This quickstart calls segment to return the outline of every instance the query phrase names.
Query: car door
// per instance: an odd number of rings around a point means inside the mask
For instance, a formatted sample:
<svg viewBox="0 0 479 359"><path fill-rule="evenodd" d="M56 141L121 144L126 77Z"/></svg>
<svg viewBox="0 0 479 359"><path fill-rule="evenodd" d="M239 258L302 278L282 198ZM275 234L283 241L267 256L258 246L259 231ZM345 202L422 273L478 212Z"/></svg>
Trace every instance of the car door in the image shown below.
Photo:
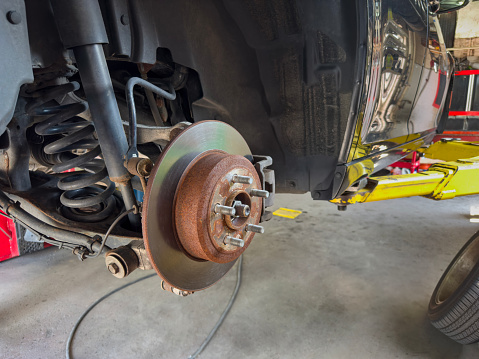
<svg viewBox="0 0 479 359"><path fill-rule="evenodd" d="M427 12L423 2L389 0L370 2L374 9L374 34L372 59L373 63L361 135L361 141L363 145L409 135L409 119L414 106L418 88L422 75L426 51L427 35Z"/></svg>
<svg viewBox="0 0 479 359"><path fill-rule="evenodd" d="M412 112L409 121L409 134L422 134L433 131L436 129L446 96L452 71L452 61L447 54L446 49L437 16L434 14L429 14L428 19L428 26L429 30L427 43L425 47L426 56L419 86Z"/></svg>

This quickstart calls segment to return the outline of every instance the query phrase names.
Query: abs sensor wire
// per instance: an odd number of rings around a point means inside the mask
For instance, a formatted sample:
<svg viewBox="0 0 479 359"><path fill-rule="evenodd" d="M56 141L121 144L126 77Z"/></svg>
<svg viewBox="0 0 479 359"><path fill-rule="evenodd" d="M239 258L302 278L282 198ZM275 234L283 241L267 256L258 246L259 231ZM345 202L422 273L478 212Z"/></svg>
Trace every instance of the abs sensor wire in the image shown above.
<svg viewBox="0 0 479 359"><path fill-rule="evenodd" d="M201 345L193 354L188 357L188 359L195 359L208 345L224 321L236 299L242 280L242 273L243 255L241 255L238 261L237 272L237 278L235 287L231 297L226 307L217 322ZM109 296L143 280L156 276L156 273L142 277L115 289L106 294L97 300L86 309L77 320L72 329L67 340L66 347L66 359L71 359L71 350L73 338L80 324L89 312L97 305Z"/></svg>
<svg viewBox="0 0 479 359"><path fill-rule="evenodd" d="M87 257L91 258L95 258L99 256L102 252L105 246L107 240L110 235L111 232L115 227L121 220L123 218L129 214L129 213L136 212L138 208L132 208L120 214L110 226L101 242L100 248L96 251L96 253L91 255L87 255Z"/></svg>

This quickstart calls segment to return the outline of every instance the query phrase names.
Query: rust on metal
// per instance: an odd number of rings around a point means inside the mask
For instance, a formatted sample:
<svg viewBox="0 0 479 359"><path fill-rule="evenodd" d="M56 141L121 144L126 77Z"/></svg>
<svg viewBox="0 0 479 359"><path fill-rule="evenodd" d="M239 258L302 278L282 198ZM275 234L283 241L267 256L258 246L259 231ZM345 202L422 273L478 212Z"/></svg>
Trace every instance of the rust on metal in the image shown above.
<svg viewBox="0 0 479 359"><path fill-rule="evenodd" d="M177 222L182 222L176 217L175 210L178 197L180 182L184 182L185 171L190 171L195 163L208 152L218 152L230 156L237 155L242 161L246 161L251 165L248 159L253 157L249 147L238 131L223 122L215 121L201 121L190 125L183 130L164 148L151 173L144 199L142 220L145 245L148 256L153 267L162 279L169 285L182 291L198 291L209 287L218 281L233 267L235 260L224 263L213 262L190 255L182 245L177 232ZM182 219L191 223L195 226L204 227L212 232L216 230L218 237L218 247L224 247L223 253L237 248L228 248L222 242L224 235L221 228L231 231L225 224L224 220L217 226L208 226L210 218L205 216L206 220L197 220L201 215L194 213L195 218ZM191 199L200 196L212 198L213 193L208 193L207 188L200 188L185 199L191 206ZM220 182L234 190L227 177ZM209 215L213 217L215 205L212 200ZM256 188L261 189L261 185L259 181Z"/></svg>
<svg viewBox="0 0 479 359"><path fill-rule="evenodd" d="M148 177L150 174L153 168L153 164L151 160L147 158L133 157L128 160L126 164L126 167L130 174L141 177Z"/></svg>
<svg viewBox="0 0 479 359"><path fill-rule="evenodd" d="M171 141L179 135L184 129L184 128L179 127L175 127L174 129L173 127L169 134L169 140Z"/></svg>
<svg viewBox="0 0 479 359"><path fill-rule="evenodd" d="M236 190L232 191L226 199L226 206L234 206L234 203L238 201L250 208L250 212L248 216L236 216L238 217L225 216L225 221L227 226L231 229L235 231L240 230L245 226L249 219L249 215L251 215L252 197L244 190ZM252 187L249 185L244 185L245 188Z"/></svg>
<svg viewBox="0 0 479 359"><path fill-rule="evenodd" d="M128 172L127 174L121 176L115 177L110 177L110 180L115 183L119 185L127 185L131 178L131 176Z"/></svg>
<svg viewBox="0 0 479 359"><path fill-rule="evenodd" d="M158 97L156 100L156 102L161 118L164 123L167 123L168 119L168 112L166 108L164 99L162 97Z"/></svg>
<svg viewBox="0 0 479 359"><path fill-rule="evenodd" d="M228 263L238 258L248 246L254 234L245 230L246 224L258 224L261 214L262 198L252 198L248 195L247 190L260 187L260 180L252 163L242 156L236 155L230 155L222 151L212 150L204 153L191 162L182 175L176 192L173 217L179 244L192 257L219 263ZM231 207L236 201L248 206L250 210L248 217L231 216L215 213L215 206L219 204ZM224 243L224 236L229 236L242 239L245 243L244 247L239 247ZM249 176L254 179L251 184L236 183L231 180L236 175Z"/></svg>
<svg viewBox="0 0 479 359"><path fill-rule="evenodd" d="M123 278L129 275L133 271L139 267L139 261L137 255L133 249L128 246L120 246L120 247L113 249L109 251L105 254L105 261L107 268L115 277L119 278Z"/></svg>
<svg viewBox="0 0 479 359"><path fill-rule="evenodd" d="M140 71L140 73L145 74L151 70L155 65L156 64L144 63L138 63L138 67Z"/></svg>
<svg viewBox="0 0 479 359"><path fill-rule="evenodd" d="M149 270L153 269L153 267L150 261L146 252L145 244L143 240L134 240L127 245L134 251L137 256L138 260L138 268L141 270Z"/></svg>
<svg viewBox="0 0 479 359"><path fill-rule="evenodd" d="M7 152L5 152L3 153L4 157L4 161L6 174L7 179L9 183L10 188L13 188L10 177L9 172L9 168L10 164L9 157Z"/></svg>
<svg viewBox="0 0 479 359"><path fill-rule="evenodd" d="M190 295L194 293L194 291L188 291L179 289L162 280L161 283L161 288L166 291L168 291L176 295L184 297Z"/></svg>

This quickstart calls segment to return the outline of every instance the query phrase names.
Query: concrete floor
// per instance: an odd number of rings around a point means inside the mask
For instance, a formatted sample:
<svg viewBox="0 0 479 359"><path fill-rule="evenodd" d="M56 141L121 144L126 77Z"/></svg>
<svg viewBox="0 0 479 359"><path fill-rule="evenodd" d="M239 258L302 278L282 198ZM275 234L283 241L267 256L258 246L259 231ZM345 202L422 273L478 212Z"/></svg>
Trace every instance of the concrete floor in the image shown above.
<svg viewBox="0 0 479 359"><path fill-rule="evenodd" d="M441 274L455 254L479 226L469 222L469 205L479 203L479 197L458 198L440 203L421 198L406 199L352 206L345 212L338 212L333 204L312 201L308 196L279 195L275 206L303 210L295 220L276 217L265 225L267 234L257 236L244 256L243 281L237 300L222 327L199 358L463 358L478 358L479 345L462 346L446 338L429 324L426 314L429 298ZM89 304L112 289L146 274L140 271L121 281L108 274L101 258L81 263L67 251L51 249L0 263L0 358L64 358L65 342L75 321ZM83 321L73 343L73 358L186 358L196 350L215 323L230 297L236 279L234 269L214 287L182 299L159 289L159 278L150 278L113 295L95 308Z"/></svg>

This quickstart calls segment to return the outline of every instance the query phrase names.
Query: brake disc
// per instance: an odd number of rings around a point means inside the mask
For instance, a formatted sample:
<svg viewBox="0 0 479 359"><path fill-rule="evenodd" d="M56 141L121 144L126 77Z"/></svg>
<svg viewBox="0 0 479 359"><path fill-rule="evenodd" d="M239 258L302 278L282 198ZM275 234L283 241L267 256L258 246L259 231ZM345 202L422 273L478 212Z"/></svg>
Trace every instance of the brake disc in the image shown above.
<svg viewBox="0 0 479 359"><path fill-rule="evenodd" d="M207 288L224 276L251 242L255 232L262 228L257 226L261 217L262 200L266 192L261 190L261 183L257 173L251 162L252 157L249 147L241 135L232 127L222 122L214 121L204 121L189 126L170 142L159 158L150 176L144 198L143 217L143 234L146 249L152 265L158 274L167 284L184 291L195 291Z"/></svg>

